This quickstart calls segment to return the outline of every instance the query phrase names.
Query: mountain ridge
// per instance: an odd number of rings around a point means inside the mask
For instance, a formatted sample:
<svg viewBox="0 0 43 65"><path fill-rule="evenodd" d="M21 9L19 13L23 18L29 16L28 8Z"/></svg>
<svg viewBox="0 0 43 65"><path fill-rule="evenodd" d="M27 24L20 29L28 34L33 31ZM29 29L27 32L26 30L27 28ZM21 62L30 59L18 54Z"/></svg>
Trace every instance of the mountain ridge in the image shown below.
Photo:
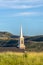
<svg viewBox="0 0 43 65"><path fill-rule="evenodd" d="M26 50L31 51L43 51L43 35L40 35L36 36L24 36L24 40L26 48ZM0 32L0 47L17 47L19 38L20 36L12 34L8 32Z"/></svg>

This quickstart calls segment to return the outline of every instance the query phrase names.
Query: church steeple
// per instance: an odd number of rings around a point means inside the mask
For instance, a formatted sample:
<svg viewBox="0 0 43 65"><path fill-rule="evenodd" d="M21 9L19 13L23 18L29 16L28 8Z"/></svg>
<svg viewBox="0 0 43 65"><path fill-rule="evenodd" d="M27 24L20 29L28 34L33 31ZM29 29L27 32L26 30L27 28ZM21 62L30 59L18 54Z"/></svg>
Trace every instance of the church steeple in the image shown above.
<svg viewBox="0 0 43 65"><path fill-rule="evenodd" d="M18 46L17 47L21 49L25 49L24 40L22 29L22 27L21 25L20 32L20 37L18 42Z"/></svg>

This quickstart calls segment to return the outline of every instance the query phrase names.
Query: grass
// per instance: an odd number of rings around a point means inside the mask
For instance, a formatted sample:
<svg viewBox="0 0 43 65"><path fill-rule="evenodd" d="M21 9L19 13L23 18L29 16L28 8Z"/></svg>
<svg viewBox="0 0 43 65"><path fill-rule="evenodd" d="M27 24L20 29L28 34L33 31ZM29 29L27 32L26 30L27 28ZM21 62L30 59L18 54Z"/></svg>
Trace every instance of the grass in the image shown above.
<svg viewBox="0 0 43 65"><path fill-rule="evenodd" d="M38 53L34 52L30 52L26 53L28 52L22 53L10 52L2 52L4 53L0 53L0 65L43 65L43 52L38 52L40 53L36 52Z"/></svg>

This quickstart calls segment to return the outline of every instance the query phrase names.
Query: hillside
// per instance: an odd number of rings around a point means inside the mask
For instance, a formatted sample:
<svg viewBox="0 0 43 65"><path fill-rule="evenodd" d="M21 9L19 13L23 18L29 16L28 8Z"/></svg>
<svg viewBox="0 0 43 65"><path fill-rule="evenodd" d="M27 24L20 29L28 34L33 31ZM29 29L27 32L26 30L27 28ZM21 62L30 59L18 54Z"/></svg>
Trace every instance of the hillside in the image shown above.
<svg viewBox="0 0 43 65"><path fill-rule="evenodd" d="M31 51L43 51L43 35L39 35L41 36L24 36L25 40L26 50ZM18 39L19 41L19 36L11 34L12 33L6 32L0 32L0 47L17 47Z"/></svg>

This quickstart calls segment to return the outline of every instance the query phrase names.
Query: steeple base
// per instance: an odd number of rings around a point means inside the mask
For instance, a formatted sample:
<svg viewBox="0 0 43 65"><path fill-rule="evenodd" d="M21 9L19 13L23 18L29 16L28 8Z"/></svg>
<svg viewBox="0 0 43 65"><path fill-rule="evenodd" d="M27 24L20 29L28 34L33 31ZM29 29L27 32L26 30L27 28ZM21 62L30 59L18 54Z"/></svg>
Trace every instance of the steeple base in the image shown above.
<svg viewBox="0 0 43 65"><path fill-rule="evenodd" d="M16 46L20 49L25 49L25 45L21 44L21 45Z"/></svg>
<svg viewBox="0 0 43 65"><path fill-rule="evenodd" d="M25 45L23 45L18 48L22 49L25 49Z"/></svg>

